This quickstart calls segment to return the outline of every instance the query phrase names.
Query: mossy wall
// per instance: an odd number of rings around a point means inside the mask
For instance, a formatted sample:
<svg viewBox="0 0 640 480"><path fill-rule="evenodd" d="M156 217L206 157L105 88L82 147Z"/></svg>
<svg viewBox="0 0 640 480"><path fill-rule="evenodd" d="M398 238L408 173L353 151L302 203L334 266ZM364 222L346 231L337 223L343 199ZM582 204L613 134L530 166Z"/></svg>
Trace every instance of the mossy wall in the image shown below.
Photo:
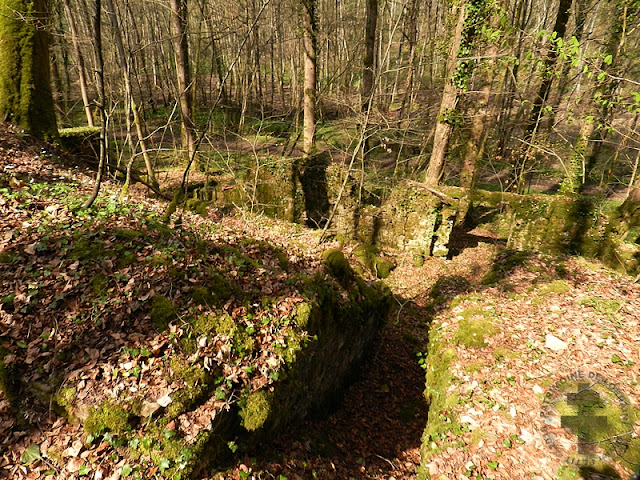
<svg viewBox="0 0 640 480"><path fill-rule="evenodd" d="M410 250L420 256L447 256L448 244L457 209L457 200L453 197L454 205L448 205L426 190L403 183L394 186L386 191L373 195L361 186L362 180L357 172L346 174L343 168L337 164L325 165L322 175L312 168L313 176L321 179L322 188L312 189L308 184L305 188L297 167L293 162L285 162L275 167L261 166L258 172L251 169L238 178L235 187L217 185L210 198L218 203L226 205L238 205L291 221L322 227L333 211L330 231L363 244L377 244ZM307 197L321 192L321 198L313 200Z"/></svg>
<svg viewBox="0 0 640 480"><path fill-rule="evenodd" d="M294 346L284 373L284 379L276 384L275 390L258 398L249 397L247 407L253 407L251 414L246 407L241 411L245 427L249 419L252 431L247 440L250 444L265 440L289 424L311 414L326 413L339 401L346 385L355 379L390 309L392 297L389 290L381 284L368 284L356 275L340 252L336 252L326 257L327 269L338 281L349 296L346 303L340 300L335 288L319 277L310 282L305 295L309 300L297 307L296 320L299 325L304 325L310 340L289 339L289 344Z"/></svg>
<svg viewBox="0 0 640 480"><path fill-rule="evenodd" d="M599 202L595 199L587 198L573 198L561 196L505 194L475 191L473 203L476 208L493 209L496 214L491 222L501 237L506 238L508 248L521 251L537 251L551 253L570 253L598 259L611 268L620 272L635 275L640 273L640 247L626 242L629 230L635 226L636 218L628 215L628 204L621 208L611 202Z"/></svg>

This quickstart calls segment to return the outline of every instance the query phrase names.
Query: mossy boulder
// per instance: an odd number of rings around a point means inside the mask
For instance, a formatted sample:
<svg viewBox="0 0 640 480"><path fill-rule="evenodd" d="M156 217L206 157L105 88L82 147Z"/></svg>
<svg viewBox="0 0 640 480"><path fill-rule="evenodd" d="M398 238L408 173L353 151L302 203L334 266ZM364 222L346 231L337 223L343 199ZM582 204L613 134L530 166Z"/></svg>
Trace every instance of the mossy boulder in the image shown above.
<svg viewBox="0 0 640 480"><path fill-rule="evenodd" d="M393 269L396 267L395 263L388 259L379 255L380 251L379 247L375 245L360 245L354 249L352 253L354 257L380 279L384 279L388 277Z"/></svg>
<svg viewBox="0 0 640 480"><path fill-rule="evenodd" d="M335 277L342 283L350 282L355 277L355 273L341 250L335 249L325 251L322 255L323 262L331 274Z"/></svg>

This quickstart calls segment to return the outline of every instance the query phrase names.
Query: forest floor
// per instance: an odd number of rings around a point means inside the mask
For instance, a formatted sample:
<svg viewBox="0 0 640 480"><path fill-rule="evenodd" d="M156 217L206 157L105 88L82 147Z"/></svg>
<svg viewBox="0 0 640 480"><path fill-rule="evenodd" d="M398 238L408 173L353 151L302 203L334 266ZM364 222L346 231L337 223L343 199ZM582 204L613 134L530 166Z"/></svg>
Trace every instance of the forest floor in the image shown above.
<svg viewBox="0 0 640 480"><path fill-rule="evenodd" d="M425 467L433 479L526 479L628 478L640 460L640 284L580 258L505 252L500 241L481 229L458 235L452 259L431 258L418 268L406 252L388 251L398 266L386 281L394 293L395 305L359 380L348 389L343 400L328 417L311 419L285 432L269 444L238 459L223 472L209 472L203 478L256 479L415 479L420 462L423 431L429 422ZM18 265L0 257L0 326L1 352L5 366L20 356L33 384L63 364L87 390L131 388L135 375L103 376L99 384L93 372L110 363L149 378L144 388L155 398L169 387L158 358L170 348L166 337L155 332L142 311L127 311L122 304L137 302L141 305L168 281L167 270L145 268L140 254L115 268L122 254L107 259L114 271L112 298L78 298L87 283L102 283L96 263L81 253L68 261L64 241L49 242L44 232L53 224L91 234L94 240L108 231L107 243L140 228L140 210L117 206L117 184L106 183L96 219L76 218L64 202L90 192L92 173L65 162L46 145L16 135L3 126L0 130L0 224L0 252L21 252L25 261ZM81 428L39 405L21 412L35 428L23 429L2 392L0 396L0 478L116 479L135 476L115 444L89 441ZM210 211L208 219L186 213L182 222L212 244L231 245L247 256L274 255L241 240L248 237L277 246L288 255L292 270L318 270L320 253L330 246L318 245L316 232L259 217ZM137 252L181 248L191 268L184 285L172 278L172 288L186 290L207 262L221 262L215 245L203 260L187 233L171 244L147 224L144 237L125 238ZM297 302L296 293L267 270L251 281L238 270L237 282L262 295L278 296L285 311ZM134 189L131 200L161 214L167 206ZM425 397L425 370L433 380L431 419ZM148 359L134 358L131 353L143 340L152 349ZM588 400L573 406L561 400L575 398L586 392ZM269 382L268 375L243 379L252 384ZM32 311L33 298L47 306L41 311ZM153 478L154 471L137 471L139 478ZM570 418L587 417L587 424L571 424ZM269 353L270 343L261 338L261 346ZM66 313L53 324L51 318L61 311ZM14 313L25 308L19 323ZM52 354L64 350L66 360ZM276 260L266 257L265 266Z"/></svg>

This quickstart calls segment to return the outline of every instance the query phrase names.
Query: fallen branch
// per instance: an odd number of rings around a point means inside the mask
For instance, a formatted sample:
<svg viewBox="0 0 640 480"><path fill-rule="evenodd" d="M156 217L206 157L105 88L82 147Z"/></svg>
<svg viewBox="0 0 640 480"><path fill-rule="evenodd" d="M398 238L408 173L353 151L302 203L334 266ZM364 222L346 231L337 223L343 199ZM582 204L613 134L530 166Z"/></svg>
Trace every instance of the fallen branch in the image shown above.
<svg viewBox="0 0 640 480"><path fill-rule="evenodd" d="M418 182L414 181L409 181L409 184L413 186L419 187L426 190L431 193L437 197L445 203L452 206L456 203L456 200L449 196L443 193L438 191L431 187L423 183Z"/></svg>

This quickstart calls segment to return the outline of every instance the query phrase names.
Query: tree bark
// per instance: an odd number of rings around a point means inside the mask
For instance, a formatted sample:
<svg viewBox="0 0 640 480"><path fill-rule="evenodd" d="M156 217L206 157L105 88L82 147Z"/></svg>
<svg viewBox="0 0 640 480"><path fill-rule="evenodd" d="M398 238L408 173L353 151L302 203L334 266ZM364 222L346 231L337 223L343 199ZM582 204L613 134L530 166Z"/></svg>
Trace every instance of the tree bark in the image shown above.
<svg viewBox="0 0 640 480"><path fill-rule="evenodd" d="M90 208L96 200L99 193L106 165L107 158L106 143L106 124L107 122L105 110L104 64L102 47L101 18L101 0L95 0L95 7L93 23L94 34L93 41L93 46L96 70L95 75L99 99L98 108L100 113L101 125L99 144L99 161L97 175L92 194L82 207L86 208Z"/></svg>
<svg viewBox="0 0 640 480"><path fill-rule="evenodd" d="M316 87L317 37L316 0L302 0L302 10L304 37L304 96L303 145L303 152L306 157L312 157L315 152L315 123L316 97Z"/></svg>
<svg viewBox="0 0 640 480"><path fill-rule="evenodd" d="M69 0L63 0L64 9L69 27L73 48L77 63L78 73L79 85L87 122L90 127L94 127L94 121L91 109L91 105L88 94L84 57L81 51L77 28L73 12L71 11Z"/></svg>
<svg viewBox="0 0 640 480"><path fill-rule="evenodd" d="M425 183L429 185L438 185L443 171L447 149L453 127L453 121L451 118L455 112L458 101L458 90L453 81L452 76L456 68L466 16L466 5L464 2L459 8L458 17L456 27L451 43L447 65L447 75L442 97L435 131L433 147L425 179Z"/></svg>
<svg viewBox="0 0 640 480"><path fill-rule="evenodd" d="M58 138L58 134L54 103L50 82L49 35L46 29L48 16L45 0L5 0L0 5L0 121L9 121L22 127L29 133L41 139L52 140Z"/></svg>
<svg viewBox="0 0 640 480"><path fill-rule="evenodd" d="M171 22L173 30L173 36L176 66L178 92L181 111L182 125L183 148L186 148L188 156L188 162L192 162L195 156L195 125L193 121L193 114L191 88L192 88L189 64L189 54L187 34L187 0L170 0L171 10Z"/></svg>
<svg viewBox="0 0 640 480"><path fill-rule="evenodd" d="M365 14L365 50L363 64L363 79L362 104L362 111L366 111L369 107L373 97L374 89L375 67L375 49L378 15L378 0L365 0L366 11Z"/></svg>

